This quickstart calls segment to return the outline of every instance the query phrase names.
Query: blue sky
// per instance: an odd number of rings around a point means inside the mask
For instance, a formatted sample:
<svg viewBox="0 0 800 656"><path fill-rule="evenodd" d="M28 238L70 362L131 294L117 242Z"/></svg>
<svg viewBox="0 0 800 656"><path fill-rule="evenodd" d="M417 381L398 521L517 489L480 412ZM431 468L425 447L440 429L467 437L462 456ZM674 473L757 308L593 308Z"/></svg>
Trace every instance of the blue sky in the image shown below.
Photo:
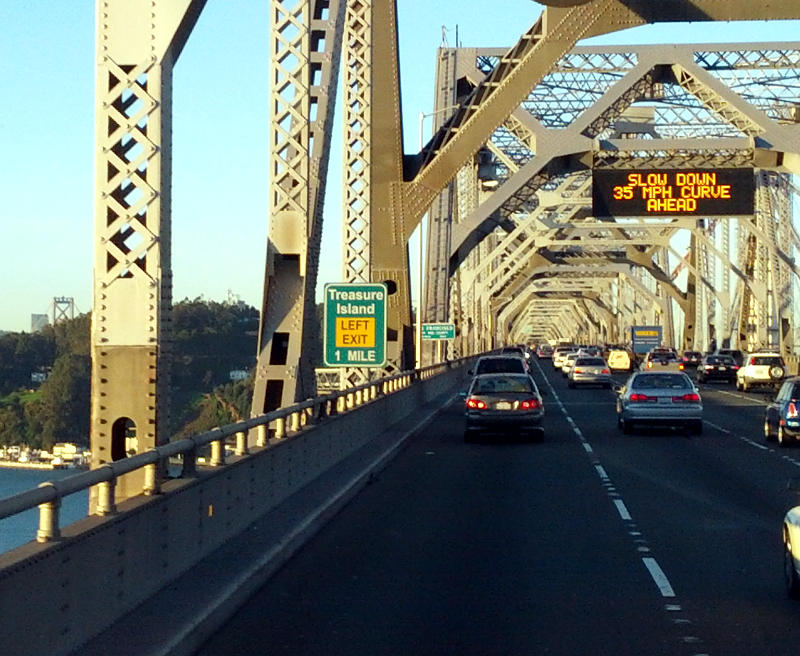
<svg viewBox="0 0 800 656"><path fill-rule="evenodd" d="M4 156L0 181L0 228L0 279L0 330L30 330L30 313L50 313L53 296L73 297L79 312L91 310L93 251L94 32L95 6L94 0L1 0L0 23L6 27L0 48L0 145ZM173 156L173 299L194 298L225 300L229 291L258 308L260 304L267 232L268 52L269 0L209 0L176 68L174 77ZM435 55L445 27L449 44L454 46L456 25L462 46L509 46L537 19L542 7L529 0L504 0L488 12L486 3L475 0L398 0L405 150L417 150L419 113L432 111ZM649 26L596 39L591 44L771 41L800 40L800 21L782 22L689 24ZM319 282L341 280L340 210L341 152L339 147L341 127L337 125L331 162Z"/></svg>

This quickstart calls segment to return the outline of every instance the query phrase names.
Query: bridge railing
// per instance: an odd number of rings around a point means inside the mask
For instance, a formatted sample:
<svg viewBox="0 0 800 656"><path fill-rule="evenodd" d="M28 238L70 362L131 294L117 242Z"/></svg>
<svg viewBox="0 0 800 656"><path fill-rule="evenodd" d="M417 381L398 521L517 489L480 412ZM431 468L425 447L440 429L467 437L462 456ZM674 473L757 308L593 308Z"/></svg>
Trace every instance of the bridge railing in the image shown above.
<svg viewBox="0 0 800 656"><path fill-rule="evenodd" d="M159 467L173 458L182 457L181 478L196 475L197 453L207 445L210 449L209 467L218 467L225 464L225 445L231 438L234 444L234 455L243 456L248 454L247 435L255 432L255 446L265 447L305 428L319 423L326 418L348 412L382 396L388 395L408 387L415 381L428 379L450 368L461 365L464 360L449 361L371 381L364 384L311 399L252 418L154 448L140 454L105 464L97 468L56 481L44 482L37 487L0 500L0 520L39 507L39 522L36 537L37 542L47 542L59 539L61 535L59 515L62 498L98 486L97 515L107 515L116 512L115 483L119 477L141 469L145 472L142 494L149 496L160 493ZM274 436L269 438L269 426L274 425Z"/></svg>

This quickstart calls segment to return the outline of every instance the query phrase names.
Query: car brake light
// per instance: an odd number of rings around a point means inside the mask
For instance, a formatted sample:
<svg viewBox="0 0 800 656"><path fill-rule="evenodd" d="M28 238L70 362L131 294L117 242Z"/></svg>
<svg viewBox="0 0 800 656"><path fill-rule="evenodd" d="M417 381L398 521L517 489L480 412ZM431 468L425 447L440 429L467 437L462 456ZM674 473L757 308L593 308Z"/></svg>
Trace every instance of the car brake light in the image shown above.
<svg viewBox="0 0 800 656"><path fill-rule="evenodd" d="M646 366L648 369L652 368L652 361L648 361Z"/></svg>
<svg viewBox="0 0 800 656"><path fill-rule="evenodd" d="M637 393L633 393L630 397L630 401L635 402L653 402L657 401L657 397L652 397L645 394Z"/></svg>
<svg viewBox="0 0 800 656"><path fill-rule="evenodd" d="M695 403L700 401L700 396L696 393L688 393L681 396L673 396L672 399L673 402L695 402Z"/></svg>
<svg viewBox="0 0 800 656"><path fill-rule="evenodd" d="M601 373L605 375L608 374L610 374L610 370L606 368L604 369L603 369Z"/></svg>
<svg viewBox="0 0 800 656"><path fill-rule="evenodd" d="M539 400L535 398L527 400L520 401L520 408L524 410L533 409L539 408L541 404Z"/></svg>
<svg viewBox="0 0 800 656"><path fill-rule="evenodd" d="M581 369L575 368L572 373L579 374L583 373Z"/></svg>
<svg viewBox="0 0 800 656"><path fill-rule="evenodd" d="M679 370L684 370L685 367L683 363L679 363Z"/></svg>
<svg viewBox="0 0 800 656"><path fill-rule="evenodd" d="M793 419L798 417L798 413L796 404L794 402L790 402L787 408L786 417Z"/></svg>
<svg viewBox="0 0 800 656"><path fill-rule="evenodd" d="M486 409L487 406L485 402L481 400L473 398L469 398L465 401L468 408L479 409Z"/></svg>

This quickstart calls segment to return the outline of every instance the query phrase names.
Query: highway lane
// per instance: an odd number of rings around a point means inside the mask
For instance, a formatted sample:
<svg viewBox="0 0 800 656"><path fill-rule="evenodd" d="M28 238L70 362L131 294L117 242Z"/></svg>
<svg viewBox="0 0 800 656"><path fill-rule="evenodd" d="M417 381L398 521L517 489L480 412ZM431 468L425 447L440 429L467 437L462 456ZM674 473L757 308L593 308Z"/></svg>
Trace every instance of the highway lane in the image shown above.
<svg viewBox="0 0 800 656"><path fill-rule="evenodd" d="M454 400L386 469L294 558L199 653L218 654L795 654L800 644L800 606L786 599L781 582L780 520L785 509L796 501L784 486L791 476L800 476L800 450L766 446L761 435L762 398L717 385L703 387L707 423L702 437L688 437L668 431L642 431L630 436L616 430L613 392L597 389L570 389L546 360L535 373L547 395L546 439L540 444L509 440L464 444L460 400Z"/></svg>

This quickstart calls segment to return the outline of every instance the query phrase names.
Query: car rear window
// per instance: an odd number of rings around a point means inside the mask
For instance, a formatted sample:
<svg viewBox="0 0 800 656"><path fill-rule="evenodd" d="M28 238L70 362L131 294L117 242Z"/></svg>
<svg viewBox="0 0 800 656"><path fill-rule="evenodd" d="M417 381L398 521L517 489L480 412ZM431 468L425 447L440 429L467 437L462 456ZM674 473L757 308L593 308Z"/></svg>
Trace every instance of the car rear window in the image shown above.
<svg viewBox="0 0 800 656"><path fill-rule="evenodd" d="M603 366L606 362L601 358L588 358L582 357L575 360L575 364L585 366Z"/></svg>
<svg viewBox="0 0 800 656"><path fill-rule="evenodd" d="M483 379L477 379L473 387L472 394L510 393L532 393L532 387L529 379L525 377L513 376L494 376Z"/></svg>
<svg viewBox="0 0 800 656"><path fill-rule="evenodd" d="M649 355L649 359L654 360L673 360L677 359L676 353L669 351L659 351L657 352L651 352Z"/></svg>
<svg viewBox="0 0 800 656"><path fill-rule="evenodd" d="M488 373L525 373L524 364L519 358L513 357L507 358L498 358L487 360L483 360L479 361L476 370L476 375Z"/></svg>
<svg viewBox="0 0 800 656"><path fill-rule="evenodd" d="M639 375L634 378L631 385L632 389L683 389L691 387L691 382L685 375L662 373L657 374Z"/></svg>
<svg viewBox="0 0 800 656"><path fill-rule="evenodd" d="M779 356L755 356L750 358L750 364L753 365L770 366L783 364L782 358Z"/></svg>

